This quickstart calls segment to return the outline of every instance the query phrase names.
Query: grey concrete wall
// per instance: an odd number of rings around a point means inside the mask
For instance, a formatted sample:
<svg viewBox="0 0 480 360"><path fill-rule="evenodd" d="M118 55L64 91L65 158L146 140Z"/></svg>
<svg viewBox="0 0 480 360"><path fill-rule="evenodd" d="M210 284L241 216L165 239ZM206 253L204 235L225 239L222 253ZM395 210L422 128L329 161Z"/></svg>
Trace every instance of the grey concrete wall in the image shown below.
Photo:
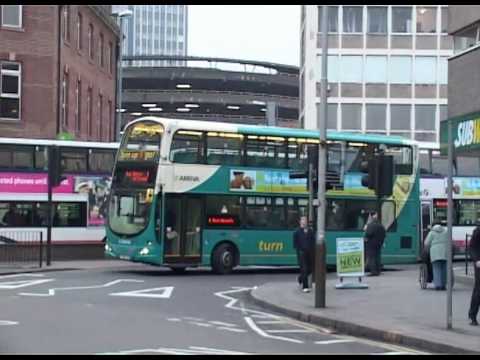
<svg viewBox="0 0 480 360"><path fill-rule="evenodd" d="M408 49L412 49L413 43L412 36L398 36L392 35L391 40L391 47L394 48Z"/></svg>
<svg viewBox="0 0 480 360"><path fill-rule="evenodd" d="M448 5L448 32L451 34L479 20L480 20L480 5Z"/></svg>
<svg viewBox="0 0 480 360"><path fill-rule="evenodd" d="M395 85L390 85L390 97L393 98L411 98L412 94L411 85L407 85L393 84Z"/></svg>
<svg viewBox="0 0 480 360"><path fill-rule="evenodd" d="M480 49L476 49L460 56L449 60L448 65L448 77L449 81L448 92L448 117L458 116L464 114L480 110L480 71L477 70L480 68Z"/></svg>

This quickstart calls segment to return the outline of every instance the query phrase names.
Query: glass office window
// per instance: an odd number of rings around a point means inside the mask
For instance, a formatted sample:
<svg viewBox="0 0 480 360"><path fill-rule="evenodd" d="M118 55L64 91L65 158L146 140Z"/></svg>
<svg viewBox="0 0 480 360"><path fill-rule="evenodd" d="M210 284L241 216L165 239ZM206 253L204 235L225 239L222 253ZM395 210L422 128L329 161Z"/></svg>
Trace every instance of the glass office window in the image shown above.
<svg viewBox="0 0 480 360"><path fill-rule="evenodd" d="M337 55L328 55L328 61L327 72L328 82L332 83L333 82L338 82L339 80L339 56ZM322 59L321 54L317 56L318 63L317 80L320 81L321 72L322 66Z"/></svg>
<svg viewBox="0 0 480 360"><path fill-rule="evenodd" d="M412 57L408 56L390 56L389 69L388 71L389 75L389 82L393 84L411 84L412 80Z"/></svg>
<svg viewBox="0 0 480 360"><path fill-rule="evenodd" d="M416 22L417 33L436 33L436 15L437 9L434 7L426 7L418 6L416 14L417 16L417 24Z"/></svg>
<svg viewBox="0 0 480 360"><path fill-rule="evenodd" d="M390 107L390 130L410 130L411 126L411 105L395 105L391 104Z"/></svg>
<svg viewBox="0 0 480 360"><path fill-rule="evenodd" d="M361 130L361 114L362 104L342 104L342 130Z"/></svg>
<svg viewBox="0 0 480 360"><path fill-rule="evenodd" d="M446 85L448 82L448 62L446 57L440 57L439 60L439 83L442 84Z"/></svg>
<svg viewBox="0 0 480 360"><path fill-rule="evenodd" d="M362 56L342 56L341 60L340 75L340 81L348 83L362 83Z"/></svg>
<svg viewBox="0 0 480 360"><path fill-rule="evenodd" d="M337 130L337 120L338 104L334 103L330 103L328 104L327 113L328 111L327 116L328 116L327 121L327 129Z"/></svg>
<svg viewBox="0 0 480 360"><path fill-rule="evenodd" d="M440 122L441 121L448 119L448 111L447 113L448 108L447 105L439 105Z"/></svg>
<svg viewBox="0 0 480 360"><path fill-rule="evenodd" d="M337 33L338 31L338 6L328 6L328 32L331 33ZM322 18L322 6L318 6L318 32L322 32L321 26Z"/></svg>
<svg viewBox="0 0 480 360"><path fill-rule="evenodd" d="M365 83L387 83L387 56L367 56L364 70L365 72Z"/></svg>
<svg viewBox="0 0 480 360"><path fill-rule="evenodd" d="M412 7L400 7L392 6L392 33L412 33Z"/></svg>
<svg viewBox="0 0 480 360"><path fill-rule="evenodd" d="M368 9L368 33L379 34L387 34L387 7L383 7L369 6Z"/></svg>
<svg viewBox="0 0 480 360"><path fill-rule="evenodd" d="M386 130L386 105L382 104L366 104L366 130Z"/></svg>
<svg viewBox="0 0 480 360"><path fill-rule="evenodd" d="M441 32L444 33L448 33L448 8L444 7L442 7L441 10Z"/></svg>
<svg viewBox="0 0 480 360"><path fill-rule="evenodd" d="M453 38L454 42L454 53L460 52L473 46L477 43L478 24L475 24L461 31L457 32Z"/></svg>
<svg viewBox="0 0 480 360"><path fill-rule="evenodd" d="M363 6L343 6L343 33L361 33L363 26Z"/></svg>
<svg viewBox="0 0 480 360"><path fill-rule="evenodd" d="M430 56L423 56L419 57L415 57L415 84L436 84L436 67L437 63L436 61L436 57Z"/></svg>
<svg viewBox="0 0 480 360"><path fill-rule="evenodd" d="M435 111L436 105L415 105L415 130L435 130L436 128L435 115Z"/></svg>

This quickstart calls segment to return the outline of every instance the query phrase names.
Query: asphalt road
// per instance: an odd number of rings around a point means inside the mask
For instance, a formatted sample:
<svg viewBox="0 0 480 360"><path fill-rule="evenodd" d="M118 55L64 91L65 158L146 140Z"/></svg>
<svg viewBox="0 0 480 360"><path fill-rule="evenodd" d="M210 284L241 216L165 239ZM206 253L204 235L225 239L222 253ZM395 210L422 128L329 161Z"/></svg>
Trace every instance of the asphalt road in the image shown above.
<svg viewBox="0 0 480 360"><path fill-rule="evenodd" d="M281 316L253 305L249 300L248 290L265 282L280 281L296 276L296 272L291 270L253 269L240 270L228 276L214 275L210 271L199 269L190 271L184 275L176 275L169 270L134 264L118 269L103 269L53 272L0 277L0 354L225 354L311 354L380 354L419 353L413 350L332 333L328 330Z"/></svg>

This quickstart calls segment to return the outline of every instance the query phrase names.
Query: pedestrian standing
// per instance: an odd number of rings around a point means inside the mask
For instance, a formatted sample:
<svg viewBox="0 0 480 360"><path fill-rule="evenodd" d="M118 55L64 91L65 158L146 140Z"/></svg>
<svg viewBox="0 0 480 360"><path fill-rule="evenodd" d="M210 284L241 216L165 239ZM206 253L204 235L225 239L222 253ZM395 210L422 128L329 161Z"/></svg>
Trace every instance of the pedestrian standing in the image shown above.
<svg viewBox="0 0 480 360"><path fill-rule="evenodd" d="M447 274L447 253L449 244L447 230L442 226L440 221L435 220L432 227L425 240L425 247L429 250L430 258L432 265L434 286L436 290L446 290Z"/></svg>
<svg viewBox="0 0 480 360"><path fill-rule="evenodd" d="M480 305L480 223L477 222L477 225L472 235L469 248L471 258L473 262L474 266L474 286L472 294L470 307L469 312L469 319L471 320L470 325L478 326L477 317Z"/></svg>
<svg viewBox="0 0 480 360"><path fill-rule="evenodd" d="M314 234L312 229L308 227L307 222L307 217L301 215L299 223L300 227L294 232L293 239L293 245L297 252L297 256L298 262L300 266L300 274L297 279L299 283L302 286L303 292L308 292L310 291L308 278L312 271L313 253L315 242Z"/></svg>
<svg viewBox="0 0 480 360"><path fill-rule="evenodd" d="M364 238L367 263L370 272L369 276L376 276L380 275L381 271L381 252L384 242L386 234L386 229L381 223L378 218L378 213L374 212L370 215L370 220L366 226Z"/></svg>

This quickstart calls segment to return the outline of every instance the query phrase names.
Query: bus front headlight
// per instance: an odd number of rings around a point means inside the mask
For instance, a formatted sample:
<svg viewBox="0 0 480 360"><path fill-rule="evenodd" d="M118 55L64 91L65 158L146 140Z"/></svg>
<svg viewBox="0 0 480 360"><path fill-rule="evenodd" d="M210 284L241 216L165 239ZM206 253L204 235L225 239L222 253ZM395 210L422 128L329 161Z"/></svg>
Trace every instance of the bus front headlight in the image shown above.
<svg viewBox="0 0 480 360"><path fill-rule="evenodd" d="M144 247L140 252L139 254L142 255L148 255L149 253L149 249L146 247Z"/></svg>

